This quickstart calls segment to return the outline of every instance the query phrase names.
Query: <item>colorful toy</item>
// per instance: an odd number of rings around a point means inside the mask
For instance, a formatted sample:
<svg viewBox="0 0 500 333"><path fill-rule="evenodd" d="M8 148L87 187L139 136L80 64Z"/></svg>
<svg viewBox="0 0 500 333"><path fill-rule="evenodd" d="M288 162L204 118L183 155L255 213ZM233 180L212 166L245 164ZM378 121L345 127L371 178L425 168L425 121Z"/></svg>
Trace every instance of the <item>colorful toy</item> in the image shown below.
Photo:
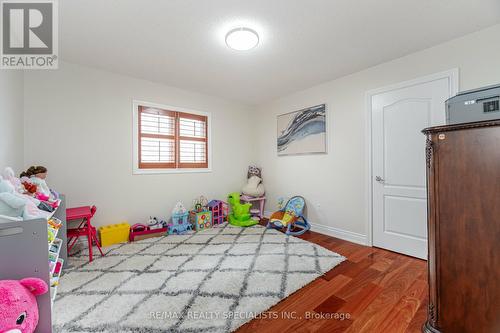
<svg viewBox="0 0 500 333"><path fill-rule="evenodd" d="M127 222L123 222L123 223L104 226L99 227L99 232L101 244L104 247L120 243L128 242L130 230L130 226Z"/></svg>
<svg viewBox="0 0 500 333"><path fill-rule="evenodd" d="M229 207L227 203L220 200L213 200L208 203L208 208L209 210L212 214L212 226L218 226L225 222L227 222L229 213Z"/></svg>
<svg viewBox="0 0 500 333"><path fill-rule="evenodd" d="M36 278L27 278L20 280L4 280L0 281L0 332L15 332L30 333L34 332L38 324L39 317L37 301L35 296L42 295L48 291L48 286L42 279Z"/></svg>
<svg viewBox="0 0 500 333"><path fill-rule="evenodd" d="M178 202L172 211L172 221L168 225L168 234L170 235L175 233L178 234L183 234L189 230L193 230L193 226L188 222L188 218L189 214L187 210L181 202Z"/></svg>
<svg viewBox="0 0 500 333"><path fill-rule="evenodd" d="M212 215L211 211L204 211L200 212L192 211L190 213L190 218L191 222L195 227L197 232L198 231L199 231L207 229L212 227Z"/></svg>
<svg viewBox="0 0 500 333"><path fill-rule="evenodd" d="M200 196L200 197L196 199L193 201L194 211L198 212L207 211L208 201L204 196Z"/></svg>
<svg viewBox="0 0 500 333"><path fill-rule="evenodd" d="M251 216L249 212L251 205L250 203L240 204L240 193L236 192L228 194L228 203L230 204L232 212L229 215L229 223L233 225L238 226L245 227L252 226L258 223L258 221L251 219Z"/></svg>
<svg viewBox="0 0 500 333"><path fill-rule="evenodd" d="M310 229L310 224L303 215L303 211L305 207L305 201L303 197L299 196L295 196L290 199L287 202L283 207L284 200L279 200L280 210L272 214L267 225L267 228L271 228L280 229L284 227L286 228L286 234L289 235L295 235L293 236L301 235ZM296 231L293 229L300 229Z"/></svg>
<svg viewBox="0 0 500 333"><path fill-rule="evenodd" d="M176 234L182 234L188 231L189 230L193 230L193 226L188 221L188 217L189 213L188 212L184 212L184 213L173 214L172 216L172 220L168 225L168 234L170 235L175 233Z"/></svg>

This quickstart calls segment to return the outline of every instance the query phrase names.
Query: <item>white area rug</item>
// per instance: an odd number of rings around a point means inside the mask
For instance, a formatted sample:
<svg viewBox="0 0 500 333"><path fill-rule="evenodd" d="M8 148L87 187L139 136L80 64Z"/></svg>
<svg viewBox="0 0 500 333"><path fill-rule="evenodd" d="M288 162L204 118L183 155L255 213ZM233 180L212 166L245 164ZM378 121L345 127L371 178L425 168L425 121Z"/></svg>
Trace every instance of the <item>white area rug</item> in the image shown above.
<svg viewBox="0 0 500 333"><path fill-rule="evenodd" d="M89 264L87 255L83 251L69 260L73 267L61 279L53 313L56 332L231 332L342 262L345 258L315 244L258 225L250 228L240 228L228 225L196 233L179 236L175 235L108 247L105 258L96 253L94 262Z"/></svg>

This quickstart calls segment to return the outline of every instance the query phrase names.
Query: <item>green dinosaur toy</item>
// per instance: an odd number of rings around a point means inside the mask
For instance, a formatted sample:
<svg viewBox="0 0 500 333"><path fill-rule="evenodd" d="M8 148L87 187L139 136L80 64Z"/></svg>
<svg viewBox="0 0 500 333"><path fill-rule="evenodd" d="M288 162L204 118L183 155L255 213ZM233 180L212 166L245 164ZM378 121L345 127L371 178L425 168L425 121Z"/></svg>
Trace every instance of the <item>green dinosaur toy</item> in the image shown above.
<svg viewBox="0 0 500 333"><path fill-rule="evenodd" d="M231 207L231 214L229 214L229 223L233 225L243 227L247 227L252 226L258 223L258 221L251 219L251 215L250 215L249 211L252 205L250 203L240 204L240 193L236 192L228 194L228 202Z"/></svg>

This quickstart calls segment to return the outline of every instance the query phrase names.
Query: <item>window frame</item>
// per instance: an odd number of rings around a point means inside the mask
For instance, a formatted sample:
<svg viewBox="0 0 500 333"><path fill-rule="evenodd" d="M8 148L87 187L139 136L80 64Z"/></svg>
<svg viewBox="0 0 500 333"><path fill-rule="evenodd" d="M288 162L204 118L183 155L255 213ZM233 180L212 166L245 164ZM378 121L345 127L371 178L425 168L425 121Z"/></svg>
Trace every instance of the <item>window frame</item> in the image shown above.
<svg viewBox="0 0 500 333"><path fill-rule="evenodd" d="M211 172L212 153L211 140L211 113L202 111L193 110L185 108L166 105L137 100L133 100L133 166L133 174L191 173L202 173ZM181 139L193 141L193 137L180 137L179 132L179 117L176 117L176 132L174 136L175 146L176 162L172 163L162 163L159 168L157 163L140 163L140 142L141 138L140 133L140 114L139 107L149 107L163 110L168 113L178 113L185 118L200 119L206 120L205 128L207 137L205 145L207 156L207 162L201 166L197 163L180 163L179 156L179 144ZM169 135L152 135L158 137L162 136L166 137ZM194 141L203 141L199 139L194 139Z"/></svg>

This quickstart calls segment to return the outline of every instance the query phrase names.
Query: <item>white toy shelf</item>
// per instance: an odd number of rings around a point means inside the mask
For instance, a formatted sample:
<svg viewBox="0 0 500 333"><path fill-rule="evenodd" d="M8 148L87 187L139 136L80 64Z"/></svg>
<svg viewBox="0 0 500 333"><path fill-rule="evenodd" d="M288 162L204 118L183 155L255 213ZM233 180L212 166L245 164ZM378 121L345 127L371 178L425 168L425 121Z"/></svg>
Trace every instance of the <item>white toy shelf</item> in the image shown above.
<svg viewBox="0 0 500 333"><path fill-rule="evenodd" d="M62 269L66 266L67 255L66 212L65 198L61 194L61 201L59 206L51 216L60 221L63 225L56 231L53 242L48 242L48 231L51 227L48 223L48 219L20 220L14 220L0 217L0 280L17 280L29 277L38 277L45 281L50 288L50 292L37 297L39 312L39 323L35 333L45 333L52 332L52 305L57 293L57 287ZM51 265L50 260L60 263L61 267L56 273L56 264Z"/></svg>

